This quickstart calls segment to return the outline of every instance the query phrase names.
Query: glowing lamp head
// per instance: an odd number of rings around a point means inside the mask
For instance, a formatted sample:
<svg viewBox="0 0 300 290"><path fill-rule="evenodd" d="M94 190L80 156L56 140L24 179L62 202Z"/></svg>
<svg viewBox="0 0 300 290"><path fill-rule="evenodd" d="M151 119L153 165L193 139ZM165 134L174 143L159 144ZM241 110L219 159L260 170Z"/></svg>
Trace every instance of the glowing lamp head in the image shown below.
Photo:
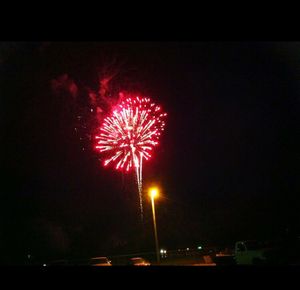
<svg viewBox="0 0 300 290"><path fill-rule="evenodd" d="M158 189L156 188L150 188L149 193L150 197L153 199L157 198L158 196Z"/></svg>

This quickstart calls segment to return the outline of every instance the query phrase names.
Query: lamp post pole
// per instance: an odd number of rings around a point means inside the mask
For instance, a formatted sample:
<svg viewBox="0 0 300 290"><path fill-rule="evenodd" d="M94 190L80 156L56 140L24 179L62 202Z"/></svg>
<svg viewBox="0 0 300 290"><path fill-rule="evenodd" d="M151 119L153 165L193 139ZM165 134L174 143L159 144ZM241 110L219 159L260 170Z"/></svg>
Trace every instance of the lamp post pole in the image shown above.
<svg viewBox="0 0 300 290"><path fill-rule="evenodd" d="M153 220L154 229L155 239L156 251L157 263L161 262L160 261L159 248L157 232L156 220L155 209L154 198L154 194L152 194L151 197L152 208Z"/></svg>

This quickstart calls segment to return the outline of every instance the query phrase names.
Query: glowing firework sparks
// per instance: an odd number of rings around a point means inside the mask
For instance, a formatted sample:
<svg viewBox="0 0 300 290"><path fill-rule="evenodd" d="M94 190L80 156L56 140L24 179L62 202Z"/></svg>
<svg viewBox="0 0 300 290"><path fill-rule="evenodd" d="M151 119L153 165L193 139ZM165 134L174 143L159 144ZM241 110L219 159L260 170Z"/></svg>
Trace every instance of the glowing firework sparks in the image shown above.
<svg viewBox="0 0 300 290"><path fill-rule="evenodd" d="M154 146L158 145L158 141L165 125L164 119L167 114L162 112L161 107L151 102L150 98L128 97L125 100L118 104L109 117L105 118L100 130L99 134L96 138L98 142L96 149L102 152L108 152L109 156L104 162L104 167L111 163L116 164L116 169L129 171L134 168L136 174L140 201L141 217L143 220L142 193L142 165L143 159L148 160L151 156L151 152Z"/></svg>

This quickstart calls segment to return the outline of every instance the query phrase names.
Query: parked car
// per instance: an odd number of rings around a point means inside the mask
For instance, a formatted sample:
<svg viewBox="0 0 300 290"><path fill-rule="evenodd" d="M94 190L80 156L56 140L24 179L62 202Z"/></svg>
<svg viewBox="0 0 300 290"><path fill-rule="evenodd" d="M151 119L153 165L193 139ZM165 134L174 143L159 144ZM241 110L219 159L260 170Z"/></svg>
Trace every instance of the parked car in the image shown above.
<svg viewBox="0 0 300 290"><path fill-rule="evenodd" d="M264 243L253 240L249 240L247 241L240 241L236 242L235 247L235 260L237 265L249 265L266 264L267 262L266 254L273 249L270 249L272 248L268 246Z"/></svg>
<svg viewBox="0 0 300 290"><path fill-rule="evenodd" d="M240 241L235 244L235 256L236 264L241 265L256 265L260 264L269 265L292 265L300 263L300 239L296 237L289 237L282 239L264 242L250 241Z"/></svg>
<svg viewBox="0 0 300 290"><path fill-rule="evenodd" d="M129 262L129 265L138 266L150 266L150 265L149 261L146 260L140 257L133 257L135 258L131 258Z"/></svg>
<svg viewBox="0 0 300 290"><path fill-rule="evenodd" d="M91 258L90 261L90 265L95 266L112 266L111 261L106 257L94 257L96 258Z"/></svg>
<svg viewBox="0 0 300 290"><path fill-rule="evenodd" d="M232 265L236 264L235 258L234 251L233 249L225 248L216 253L213 257L213 261L218 265Z"/></svg>

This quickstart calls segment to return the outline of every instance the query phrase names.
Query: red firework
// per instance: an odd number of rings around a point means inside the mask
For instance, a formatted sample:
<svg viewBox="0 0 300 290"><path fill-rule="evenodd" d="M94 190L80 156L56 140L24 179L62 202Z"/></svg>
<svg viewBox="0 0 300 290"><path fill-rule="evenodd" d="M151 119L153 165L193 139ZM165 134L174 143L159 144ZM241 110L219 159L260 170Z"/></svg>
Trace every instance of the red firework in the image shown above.
<svg viewBox="0 0 300 290"><path fill-rule="evenodd" d="M165 125L164 119L167 114L163 112L160 106L154 103L148 98L133 97L127 96L127 98L115 107L110 116L105 118L100 128L100 133L96 137L98 143L95 148L102 153L107 153L107 158L104 162L104 167L113 162L116 169L124 169L128 171L135 169L137 180L140 199L141 215L142 217L142 163L143 159L148 160L151 156L151 152L158 142Z"/></svg>
<svg viewBox="0 0 300 290"><path fill-rule="evenodd" d="M121 169L125 168L127 172L131 169L140 167L143 158L147 160L151 157L151 151L158 143L159 138L165 126L164 118L167 114L162 112L161 107L151 102L150 98L128 97L118 105L117 105L110 116L106 118L100 128L100 134L95 138L99 141L96 149L102 152L110 152L109 156L104 162L105 166L112 162L116 164L116 169Z"/></svg>

